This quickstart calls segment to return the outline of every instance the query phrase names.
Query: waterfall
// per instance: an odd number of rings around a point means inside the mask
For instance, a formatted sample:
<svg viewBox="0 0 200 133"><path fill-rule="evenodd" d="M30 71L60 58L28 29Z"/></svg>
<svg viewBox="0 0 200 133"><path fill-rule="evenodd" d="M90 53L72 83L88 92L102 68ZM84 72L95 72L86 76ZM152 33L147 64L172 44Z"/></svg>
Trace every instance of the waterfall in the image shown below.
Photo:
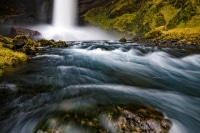
<svg viewBox="0 0 200 133"><path fill-rule="evenodd" d="M77 6L76 8L77 3L76 0L54 0L54 7L53 11L54 9L53 16L53 25L56 27L66 28L70 28L74 26L75 24L76 14L77 16L76 11Z"/></svg>
<svg viewBox="0 0 200 133"><path fill-rule="evenodd" d="M42 34L42 38L48 39L61 40L67 41L88 40L114 40L119 38L115 36L102 30L99 28L90 26L84 27L80 27L75 25L77 16L77 8L79 8L75 5L78 5L77 0L54 0L53 19L53 23L50 25L39 25L32 27L29 28L40 31Z"/></svg>

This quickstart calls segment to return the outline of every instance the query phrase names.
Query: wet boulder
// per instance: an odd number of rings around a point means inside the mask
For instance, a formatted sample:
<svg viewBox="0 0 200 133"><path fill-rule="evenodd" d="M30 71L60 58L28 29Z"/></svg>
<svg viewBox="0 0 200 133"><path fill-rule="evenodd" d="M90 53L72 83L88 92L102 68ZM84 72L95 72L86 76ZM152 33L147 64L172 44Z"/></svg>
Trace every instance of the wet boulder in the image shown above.
<svg viewBox="0 0 200 133"><path fill-rule="evenodd" d="M43 47L46 46L53 47L55 45L55 41L54 40L50 40L43 39L39 40L36 42L40 44L39 45Z"/></svg>
<svg viewBox="0 0 200 133"><path fill-rule="evenodd" d="M65 41L61 41L61 40L57 42L55 42L55 47L68 47L68 45Z"/></svg>
<svg viewBox="0 0 200 133"><path fill-rule="evenodd" d="M41 35L41 33L37 31L32 30L20 27L11 27L10 34L11 37L14 37L18 35L23 35L32 39L34 39Z"/></svg>
<svg viewBox="0 0 200 133"><path fill-rule="evenodd" d="M123 37L118 41L121 42L126 42L127 41L125 37Z"/></svg>
<svg viewBox="0 0 200 133"><path fill-rule="evenodd" d="M142 133L142 132L149 133L168 133L172 125L172 123L169 119L165 119L163 114L160 112L156 110L152 109L140 109L138 110L133 112L129 110L123 110L121 111L121 115L118 117L117 124L116 124L120 132L133 133L131 132Z"/></svg>
<svg viewBox="0 0 200 133"><path fill-rule="evenodd" d="M16 50L17 48L18 50L23 52L29 55L34 55L37 51L36 47L37 47L41 46L36 42L33 40L29 38L24 35L17 35L13 40L13 44Z"/></svg>
<svg viewBox="0 0 200 133"><path fill-rule="evenodd" d="M117 133L169 133L169 131L172 125L172 122L164 116L162 112L161 112L156 109L148 107L135 105L134 106L130 105L124 106L125 105L119 106L121 105L113 106L102 105L97 108L93 108L93 112L87 113L83 110L79 111L70 110L61 115L51 117L45 120L44 123L41 123L36 127L37 133L50 132L55 132L61 130L64 125L61 124L64 123L69 123L72 121L78 127L82 127L86 129L90 129L91 132L98 133L108 133L112 132Z"/></svg>
<svg viewBox="0 0 200 133"><path fill-rule="evenodd" d="M61 47L68 47L68 44L64 41L61 40L57 41L52 40L40 39L42 40L38 40L37 42L40 46L44 47L47 46L51 48L55 48L56 46L56 48Z"/></svg>

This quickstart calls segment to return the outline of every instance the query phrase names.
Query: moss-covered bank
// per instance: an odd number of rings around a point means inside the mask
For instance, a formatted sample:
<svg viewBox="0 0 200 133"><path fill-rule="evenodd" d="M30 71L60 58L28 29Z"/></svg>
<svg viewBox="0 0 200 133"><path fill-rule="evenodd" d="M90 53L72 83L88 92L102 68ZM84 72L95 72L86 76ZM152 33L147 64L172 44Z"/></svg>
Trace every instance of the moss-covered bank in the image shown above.
<svg viewBox="0 0 200 133"><path fill-rule="evenodd" d="M98 6L91 9L83 15L84 20L92 24L100 26L107 30L112 30L117 31L124 34L135 36L139 36L145 38L157 39L176 40L188 42L192 42L200 44L198 41L199 40L200 22L200 0L112 0L111 4L105 4L105 6ZM165 27L165 29L157 27Z"/></svg>
<svg viewBox="0 0 200 133"><path fill-rule="evenodd" d="M5 37L0 35L0 76L2 75L5 68L8 67L14 66L16 65L27 61L29 55L35 55L40 54L42 49L39 47L43 47L43 46L51 48L54 47L68 47L68 45L66 42L62 41L47 40L43 39L36 41L29 38L23 35L18 35L13 38Z"/></svg>
<svg viewBox="0 0 200 133"><path fill-rule="evenodd" d="M0 77L3 73L3 71L6 67L16 65L23 62L27 61L28 58L27 55L21 52L11 50L11 49L13 45L13 39L6 37L0 36ZM9 45L10 47L10 48L8 47Z"/></svg>

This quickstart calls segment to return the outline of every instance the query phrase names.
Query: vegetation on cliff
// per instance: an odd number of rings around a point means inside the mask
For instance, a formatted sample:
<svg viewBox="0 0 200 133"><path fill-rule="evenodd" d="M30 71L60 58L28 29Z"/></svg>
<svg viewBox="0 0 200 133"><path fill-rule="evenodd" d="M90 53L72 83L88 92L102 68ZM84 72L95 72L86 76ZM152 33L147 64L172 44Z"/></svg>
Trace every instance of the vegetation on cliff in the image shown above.
<svg viewBox="0 0 200 133"><path fill-rule="evenodd" d="M99 7L99 6L91 9L83 15L84 20L92 24L100 26L108 30L113 30L118 31L122 33L134 36L138 36L146 38L155 39L177 40L181 40L187 42L196 43L199 38L200 22L200 0L166 0L168 1L160 0L112 0L112 2L108 5L103 6Z"/></svg>

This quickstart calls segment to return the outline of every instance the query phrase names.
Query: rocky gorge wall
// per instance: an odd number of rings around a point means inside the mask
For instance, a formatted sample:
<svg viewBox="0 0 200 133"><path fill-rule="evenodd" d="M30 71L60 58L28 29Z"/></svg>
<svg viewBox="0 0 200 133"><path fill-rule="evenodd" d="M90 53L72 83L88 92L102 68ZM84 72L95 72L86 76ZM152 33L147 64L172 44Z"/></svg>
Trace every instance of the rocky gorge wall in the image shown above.
<svg viewBox="0 0 200 133"><path fill-rule="evenodd" d="M0 0L0 24L30 24L34 23L39 22L49 23L50 22L52 18L53 0L5 0L7 1L2 0L1 2Z"/></svg>

